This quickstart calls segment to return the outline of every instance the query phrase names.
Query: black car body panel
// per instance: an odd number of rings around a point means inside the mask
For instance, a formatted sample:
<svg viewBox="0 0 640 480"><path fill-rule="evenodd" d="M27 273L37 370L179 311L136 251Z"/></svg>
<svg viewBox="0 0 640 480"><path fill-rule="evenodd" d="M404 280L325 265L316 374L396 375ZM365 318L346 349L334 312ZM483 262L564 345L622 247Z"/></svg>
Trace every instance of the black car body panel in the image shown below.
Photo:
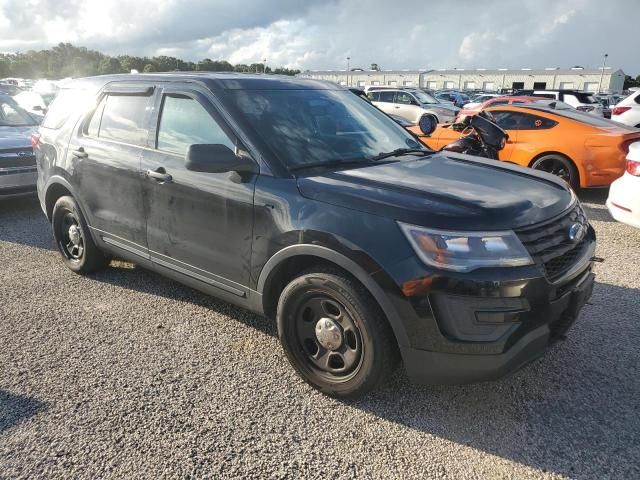
<svg viewBox="0 0 640 480"><path fill-rule="evenodd" d="M226 96L228 90L330 90L339 88L332 84L287 77L232 74L173 74L96 77L71 84L96 99L89 108L71 114L58 128L48 128L46 117L36 152L39 173L38 190L43 210L49 217L58 196L74 195L100 248L260 314L273 315L285 275L319 261L339 266L361 282L376 300L391 325L407 369L413 380L431 383L454 383L495 378L514 370L543 353L547 346L563 336L590 295L595 234L585 219L571 216L580 205L568 187L552 176L504 163L447 152L393 157L379 163L365 163L353 167L291 172L261 137L257 137ZM551 260L544 256L535 264L515 267L481 268L465 273L438 269L421 262L397 221L436 229L460 231L514 231L523 238L533 238L530 232L542 225L557 237L558 257L568 264L552 278L544 270ZM185 169L184 158L156 149L162 103L168 94L197 100L239 149L255 161L256 171L249 173L198 173ZM145 140L135 147L86 135L86 128L96 104L110 91L138 90L137 95L149 95ZM567 222L579 221L586 233L578 251L565 240ZM535 239L530 241L531 255L539 251Z"/></svg>

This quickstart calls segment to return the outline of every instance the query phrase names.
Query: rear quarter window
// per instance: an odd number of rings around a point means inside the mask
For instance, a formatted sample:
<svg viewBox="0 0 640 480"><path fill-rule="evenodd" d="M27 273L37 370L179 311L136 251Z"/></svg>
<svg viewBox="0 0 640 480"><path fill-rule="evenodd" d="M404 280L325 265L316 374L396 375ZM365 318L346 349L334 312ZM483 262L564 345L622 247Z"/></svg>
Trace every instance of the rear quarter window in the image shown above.
<svg viewBox="0 0 640 480"><path fill-rule="evenodd" d="M88 130L98 130L98 137L139 146L145 146L148 134L146 123L147 114L150 104L150 96L141 95L109 94L103 101L89 124ZM102 111L98 129L94 120Z"/></svg>
<svg viewBox="0 0 640 480"><path fill-rule="evenodd" d="M75 113L79 113L85 110L93 100L91 95L88 91L80 89L66 89L60 90L50 105L41 125L42 127L50 129L60 129L70 117Z"/></svg>

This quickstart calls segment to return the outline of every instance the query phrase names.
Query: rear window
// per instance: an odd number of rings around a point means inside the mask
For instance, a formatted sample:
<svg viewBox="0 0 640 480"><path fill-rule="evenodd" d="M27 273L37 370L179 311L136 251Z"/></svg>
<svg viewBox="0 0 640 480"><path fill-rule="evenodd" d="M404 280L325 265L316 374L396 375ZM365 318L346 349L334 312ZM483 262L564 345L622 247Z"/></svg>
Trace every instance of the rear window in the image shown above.
<svg viewBox="0 0 640 480"><path fill-rule="evenodd" d="M96 135L101 138L117 141L133 145L144 146L149 132L145 126L145 122L151 96L135 95L111 94L104 98L92 117L86 132L91 135Z"/></svg>
<svg viewBox="0 0 640 480"><path fill-rule="evenodd" d="M79 89L68 89L60 89L53 101L49 104L47 112L42 122L42 127L50 129L60 129L72 114L82 112L92 102L91 94L85 90Z"/></svg>

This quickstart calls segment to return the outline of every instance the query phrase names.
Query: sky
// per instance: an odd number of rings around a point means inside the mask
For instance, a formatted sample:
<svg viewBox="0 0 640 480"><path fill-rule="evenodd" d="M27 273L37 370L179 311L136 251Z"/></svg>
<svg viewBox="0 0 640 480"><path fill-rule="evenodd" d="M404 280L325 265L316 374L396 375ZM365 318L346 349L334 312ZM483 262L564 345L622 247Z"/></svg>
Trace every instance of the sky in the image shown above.
<svg viewBox="0 0 640 480"><path fill-rule="evenodd" d="M266 58L267 64L304 70L346 69L348 56L352 67L368 68L374 62L384 69L421 68L492 68L599 67L605 53L609 54L607 64L634 76L640 74L640 61L638 33L640 26L640 0L445 0L404 0L400 2L383 0L0 0L0 51L9 52L48 48L62 41L112 54L170 55L189 60L208 58L236 63L262 62Z"/></svg>

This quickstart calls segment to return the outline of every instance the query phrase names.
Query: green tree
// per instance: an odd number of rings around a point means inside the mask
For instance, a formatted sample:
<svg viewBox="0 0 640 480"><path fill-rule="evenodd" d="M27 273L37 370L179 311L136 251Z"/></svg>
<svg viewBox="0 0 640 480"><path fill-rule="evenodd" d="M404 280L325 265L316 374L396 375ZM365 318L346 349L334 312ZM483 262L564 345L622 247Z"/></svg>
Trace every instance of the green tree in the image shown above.
<svg viewBox="0 0 640 480"><path fill-rule="evenodd" d="M100 74L108 74L119 73L123 70L119 60L114 57L106 57L100 62L99 69Z"/></svg>
<svg viewBox="0 0 640 480"><path fill-rule="evenodd" d="M145 73L156 72L156 69L154 65L150 63L149 63L144 66L143 71Z"/></svg>

